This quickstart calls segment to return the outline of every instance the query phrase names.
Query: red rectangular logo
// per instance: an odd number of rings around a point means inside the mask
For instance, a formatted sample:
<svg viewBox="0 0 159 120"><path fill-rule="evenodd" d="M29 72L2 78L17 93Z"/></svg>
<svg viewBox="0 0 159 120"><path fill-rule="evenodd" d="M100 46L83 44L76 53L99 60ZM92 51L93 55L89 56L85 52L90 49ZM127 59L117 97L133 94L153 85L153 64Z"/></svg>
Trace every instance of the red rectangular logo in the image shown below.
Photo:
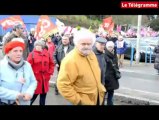
<svg viewBox="0 0 159 120"><path fill-rule="evenodd" d="M157 9L158 7L158 1L149 1L143 2L145 1L141 2L143 1L138 2L137 0L137 2L133 1L134 2L128 1L121 1L121 8L126 9L132 8L135 9L133 8L138 9Z"/></svg>

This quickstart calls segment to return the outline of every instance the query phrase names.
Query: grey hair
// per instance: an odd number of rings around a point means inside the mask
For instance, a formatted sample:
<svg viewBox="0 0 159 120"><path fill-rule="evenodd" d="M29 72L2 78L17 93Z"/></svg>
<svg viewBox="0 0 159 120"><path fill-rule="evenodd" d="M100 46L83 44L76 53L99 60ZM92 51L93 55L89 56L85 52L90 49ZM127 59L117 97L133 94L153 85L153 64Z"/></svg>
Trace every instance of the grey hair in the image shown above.
<svg viewBox="0 0 159 120"><path fill-rule="evenodd" d="M74 35L74 37L73 41L75 45L76 46L79 42L81 39L90 38L92 39L92 46L93 46L96 40L95 34L94 34L90 31L88 29L82 28L80 30L75 32Z"/></svg>
<svg viewBox="0 0 159 120"><path fill-rule="evenodd" d="M45 45L45 41L43 40L36 40L34 44L34 47L38 45L38 46L42 46L43 49Z"/></svg>

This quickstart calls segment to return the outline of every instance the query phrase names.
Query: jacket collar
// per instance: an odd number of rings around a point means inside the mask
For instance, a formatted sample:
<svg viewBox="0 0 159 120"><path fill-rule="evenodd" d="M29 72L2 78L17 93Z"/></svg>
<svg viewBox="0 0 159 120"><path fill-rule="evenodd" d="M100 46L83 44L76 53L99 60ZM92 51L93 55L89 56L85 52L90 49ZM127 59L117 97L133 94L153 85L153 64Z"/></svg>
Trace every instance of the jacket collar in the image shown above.
<svg viewBox="0 0 159 120"><path fill-rule="evenodd" d="M93 60L93 50L89 55L85 56L79 51L77 47L75 47L75 50L80 56L88 58L88 59Z"/></svg>
<svg viewBox="0 0 159 120"><path fill-rule="evenodd" d="M114 54L110 52L109 52L106 48L105 53L108 57L113 58L114 56Z"/></svg>
<svg viewBox="0 0 159 120"><path fill-rule="evenodd" d="M104 54L102 52L98 51L96 47L94 45L93 50L95 54Z"/></svg>

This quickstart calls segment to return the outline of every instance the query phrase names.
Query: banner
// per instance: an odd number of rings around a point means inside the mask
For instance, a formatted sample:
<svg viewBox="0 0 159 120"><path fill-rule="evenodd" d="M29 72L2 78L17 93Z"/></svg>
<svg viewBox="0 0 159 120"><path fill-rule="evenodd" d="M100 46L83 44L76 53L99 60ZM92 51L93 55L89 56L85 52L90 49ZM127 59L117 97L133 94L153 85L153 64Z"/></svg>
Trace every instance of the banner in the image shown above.
<svg viewBox="0 0 159 120"><path fill-rule="evenodd" d="M114 27L114 22L112 22L108 29L109 35L112 35Z"/></svg>
<svg viewBox="0 0 159 120"><path fill-rule="evenodd" d="M103 19L103 28L106 30L108 30L113 21L112 22L112 17L108 17L108 18Z"/></svg>
<svg viewBox="0 0 159 120"><path fill-rule="evenodd" d="M40 17L37 24L35 31L35 38L38 40L42 38L46 39L47 37L52 35L57 32L58 32L57 26L53 23L52 22L48 16L47 15L44 15L40 16Z"/></svg>
<svg viewBox="0 0 159 120"><path fill-rule="evenodd" d="M17 16L13 16L3 19L4 20L0 20L0 24L4 30L8 30L6 29L11 28L14 26L18 24L21 24L25 29L26 27L23 21L19 15L15 15Z"/></svg>

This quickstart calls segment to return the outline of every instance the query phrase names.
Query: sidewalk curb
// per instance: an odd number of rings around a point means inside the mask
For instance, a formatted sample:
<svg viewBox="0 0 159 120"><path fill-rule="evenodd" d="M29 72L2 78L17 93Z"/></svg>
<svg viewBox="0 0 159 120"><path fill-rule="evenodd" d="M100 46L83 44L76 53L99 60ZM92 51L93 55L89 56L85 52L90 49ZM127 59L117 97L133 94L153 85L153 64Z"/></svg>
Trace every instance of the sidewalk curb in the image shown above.
<svg viewBox="0 0 159 120"><path fill-rule="evenodd" d="M127 103L131 105L159 105L159 101L152 100L144 98L139 97L135 97L128 95L127 95L120 93L114 93L114 100L121 101L119 102ZM53 81L48 82L50 83L50 87L53 87L54 89L55 85L55 82Z"/></svg>
<svg viewBox="0 0 159 120"><path fill-rule="evenodd" d="M50 88L51 87L55 88L53 87L55 87L55 82L53 81L49 81Z"/></svg>
<svg viewBox="0 0 159 120"><path fill-rule="evenodd" d="M128 103L134 105L159 105L159 101L148 99L139 97L135 97L123 94L119 93L114 93L114 99L117 100L121 102Z"/></svg>

